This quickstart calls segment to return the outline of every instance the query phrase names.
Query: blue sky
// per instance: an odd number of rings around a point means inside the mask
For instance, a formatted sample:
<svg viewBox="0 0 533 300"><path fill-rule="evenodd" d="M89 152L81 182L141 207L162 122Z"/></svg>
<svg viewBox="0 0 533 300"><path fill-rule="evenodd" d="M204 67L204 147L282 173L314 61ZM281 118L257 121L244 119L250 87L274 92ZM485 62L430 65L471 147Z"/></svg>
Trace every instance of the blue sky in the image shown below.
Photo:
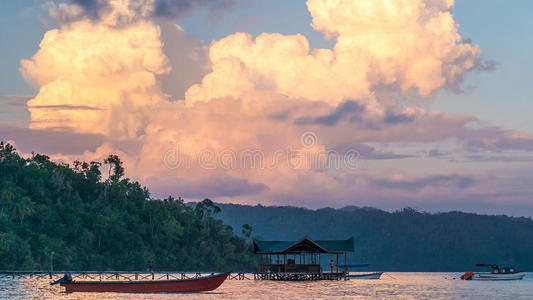
<svg viewBox="0 0 533 300"><path fill-rule="evenodd" d="M533 101L533 86L530 81L533 76L533 37L530 32L533 27L533 19L530 14L533 9L533 2L521 0L517 1L464 1L457 1L453 11L456 21L460 24L459 31L463 37L470 38L483 49L481 56L486 59L493 60L497 63L495 72L468 74L463 85L466 92L458 95L447 92L439 93L434 108L450 112L466 112L492 124L529 132L533 132L533 123L530 116L531 108Z"/></svg>
<svg viewBox="0 0 533 300"><path fill-rule="evenodd" d="M0 67L2 70L0 84L0 94L10 94L27 95L35 92L24 80L19 72L20 62L21 58L31 57L38 49L40 41L43 35L48 29L41 20L43 12L42 1L26 0L21 1L0 1L0 47L1 51L0 60Z"/></svg>

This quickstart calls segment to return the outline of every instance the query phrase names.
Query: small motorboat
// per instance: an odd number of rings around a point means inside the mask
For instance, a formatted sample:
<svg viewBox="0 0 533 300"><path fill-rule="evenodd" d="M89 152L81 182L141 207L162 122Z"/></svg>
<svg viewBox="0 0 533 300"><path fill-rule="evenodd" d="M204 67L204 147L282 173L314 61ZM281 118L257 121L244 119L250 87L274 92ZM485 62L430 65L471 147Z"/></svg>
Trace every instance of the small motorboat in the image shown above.
<svg viewBox="0 0 533 300"><path fill-rule="evenodd" d="M380 272L360 273L356 273L354 274L349 272L349 268L364 267L366 267L370 265L366 263L363 264L355 264L343 265L339 265L339 267L344 269L345 275L348 279L380 279L380 278L383 273L384 272Z"/></svg>
<svg viewBox="0 0 533 300"><path fill-rule="evenodd" d="M521 280L525 276L524 272L517 271L514 267L499 267L498 265L490 264L476 264L477 267L490 267L492 272L467 272L462 275L460 279L467 280Z"/></svg>
<svg viewBox="0 0 533 300"><path fill-rule="evenodd" d="M132 281L73 281L71 276L67 273L63 278L53 283L58 283L67 290L65 292L105 292L128 293L191 293L211 291L217 288L223 283L230 273L229 272L194 278L186 279L166 280Z"/></svg>

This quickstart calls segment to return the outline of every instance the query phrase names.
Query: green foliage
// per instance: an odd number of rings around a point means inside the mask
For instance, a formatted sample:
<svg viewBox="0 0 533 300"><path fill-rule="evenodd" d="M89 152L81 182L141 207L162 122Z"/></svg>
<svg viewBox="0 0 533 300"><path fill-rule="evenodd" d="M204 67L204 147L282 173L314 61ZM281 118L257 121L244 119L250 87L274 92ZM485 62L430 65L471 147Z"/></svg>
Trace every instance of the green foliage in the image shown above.
<svg viewBox="0 0 533 300"><path fill-rule="evenodd" d="M147 189L138 183L124 177L124 169L118 156L112 154L103 161L109 168L109 174L103 182L100 162L74 162L73 166L53 162L45 155L35 154L30 158L21 158L10 144L0 143L0 269L48 269L50 264L50 253L54 251L54 270L146 270L153 260L153 270L206 271L243 271L255 269L257 263L252 253L251 245L246 240L235 235L230 227L213 217L221 210L211 200L205 199L193 207L184 204L183 200L170 197L164 200L152 199Z"/></svg>
<svg viewBox="0 0 533 300"><path fill-rule="evenodd" d="M297 240L307 235L313 239L345 239L351 236L355 237L355 252L348 257L350 263L371 263L370 269L392 271L457 271L472 270L475 263L490 263L514 266L522 270L533 270L533 220L529 218L520 218L504 216L491 216L457 212L439 213L435 214L420 212L410 208L395 212L388 212L371 208L348 207L343 209L326 208L315 210L292 207L247 206L230 204L218 204L222 210L219 216L226 223L237 228L244 224L253 225L255 238L261 237L266 240Z"/></svg>
<svg viewBox="0 0 533 300"><path fill-rule="evenodd" d="M17 269L15 268L29 269L33 267L33 263L31 255L31 251L29 246L27 242L20 238L14 233L0 233L0 264L6 268L4 269Z"/></svg>
<svg viewBox="0 0 533 300"><path fill-rule="evenodd" d="M242 233L246 238L250 238L250 237L252 233L252 226L251 226L248 224L243 224L242 227Z"/></svg>

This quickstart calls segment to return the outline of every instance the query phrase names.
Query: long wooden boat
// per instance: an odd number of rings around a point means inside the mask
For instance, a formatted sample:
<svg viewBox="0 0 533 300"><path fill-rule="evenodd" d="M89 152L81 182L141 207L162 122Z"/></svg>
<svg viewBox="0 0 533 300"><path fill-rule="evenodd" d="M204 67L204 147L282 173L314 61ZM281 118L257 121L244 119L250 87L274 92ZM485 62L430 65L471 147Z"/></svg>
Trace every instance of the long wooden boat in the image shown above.
<svg viewBox="0 0 533 300"><path fill-rule="evenodd" d="M352 268L364 267L368 267L370 265L367 263L362 263L358 264L355 264L339 265L340 268L343 268L347 278L352 279L380 279L380 278L383 273L384 272L378 272L360 273L356 273L354 274L349 272L349 269Z"/></svg>
<svg viewBox="0 0 533 300"><path fill-rule="evenodd" d="M380 278L383 273L384 272L373 272L371 273L366 273L348 274L347 277L351 279L380 279Z"/></svg>
<svg viewBox="0 0 533 300"><path fill-rule="evenodd" d="M105 292L128 293L190 293L210 291L216 289L223 283L230 273L222 273L201 277L188 279L172 280L133 281L82 281L60 282L60 286L65 287L67 292Z"/></svg>

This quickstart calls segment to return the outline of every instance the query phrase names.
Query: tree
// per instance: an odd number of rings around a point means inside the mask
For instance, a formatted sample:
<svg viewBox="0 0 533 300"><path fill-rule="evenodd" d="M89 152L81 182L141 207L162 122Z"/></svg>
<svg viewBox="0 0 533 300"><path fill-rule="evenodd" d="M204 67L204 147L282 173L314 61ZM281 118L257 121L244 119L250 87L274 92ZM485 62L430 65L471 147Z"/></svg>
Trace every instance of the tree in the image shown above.
<svg viewBox="0 0 533 300"><path fill-rule="evenodd" d="M0 213L3 214L6 207L10 207L14 201L15 197L15 193L12 190L9 186L4 187L1 192L0 195Z"/></svg>
<svg viewBox="0 0 533 300"><path fill-rule="evenodd" d="M13 158L13 156L16 156L16 149L10 144L9 143L5 144L4 143L3 141L0 141L0 161L2 161L9 158Z"/></svg>
<svg viewBox="0 0 533 300"><path fill-rule="evenodd" d="M206 220L213 216L214 215L220 213L221 209L213 203L213 201L207 198L196 204L195 211L201 220Z"/></svg>
<svg viewBox="0 0 533 300"><path fill-rule="evenodd" d="M252 226L251 226L248 224L243 224L242 227L242 232L243 234L246 238L250 238L252 231Z"/></svg>
<svg viewBox="0 0 533 300"><path fill-rule="evenodd" d="M104 158L104 163L108 165L109 165L109 179L114 183L118 182L124 175L124 172L123 163L117 155L111 154L105 160Z"/></svg>
<svg viewBox="0 0 533 300"><path fill-rule="evenodd" d="M20 219L20 223L22 223L24 219L24 217L31 215L33 212L33 207L34 205L30 198L26 196L19 196L12 204L12 218Z"/></svg>

